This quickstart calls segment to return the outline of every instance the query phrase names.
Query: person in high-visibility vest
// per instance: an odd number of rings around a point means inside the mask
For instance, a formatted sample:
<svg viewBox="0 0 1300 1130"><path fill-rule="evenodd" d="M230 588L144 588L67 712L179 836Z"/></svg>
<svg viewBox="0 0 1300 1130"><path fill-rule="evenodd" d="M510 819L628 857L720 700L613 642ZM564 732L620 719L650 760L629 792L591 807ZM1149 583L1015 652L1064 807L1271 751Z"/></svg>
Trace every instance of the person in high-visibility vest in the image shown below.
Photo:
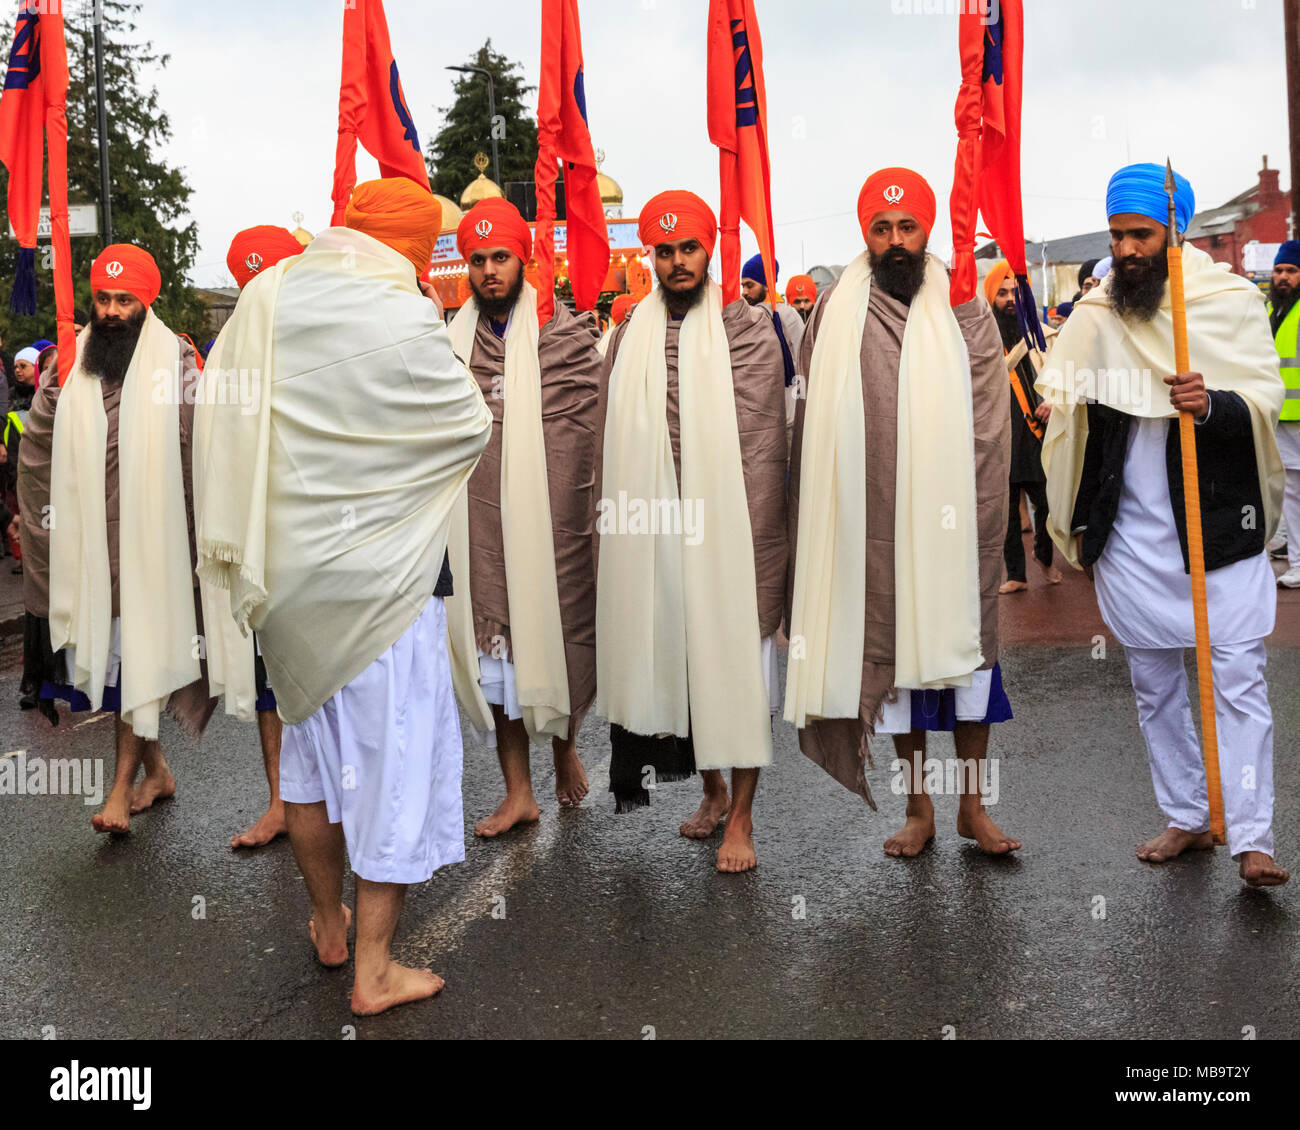
<svg viewBox="0 0 1300 1130"><path fill-rule="evenodd" d="M1300 588L1300 341L1300 240L1284 242L1278 251L1272 273L1269 315L1286 395L1276 432L1277 445L1286 471L1286 490L1282 507L1286 536L1279 534L1269 548L1279 550L1285 544L1289 567L1278 579L1279 584L1289 588Z"/></svg>

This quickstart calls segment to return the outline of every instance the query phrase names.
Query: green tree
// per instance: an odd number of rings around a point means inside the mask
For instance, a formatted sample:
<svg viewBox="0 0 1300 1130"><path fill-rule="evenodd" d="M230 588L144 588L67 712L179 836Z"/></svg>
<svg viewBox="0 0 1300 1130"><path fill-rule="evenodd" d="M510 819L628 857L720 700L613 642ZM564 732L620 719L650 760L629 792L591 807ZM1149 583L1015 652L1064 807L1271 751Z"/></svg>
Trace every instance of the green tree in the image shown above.
<svg viewBox="0 0 1300 1130"><path fill-rule="evenodd" d="M427 158L433 190L458 203L463 190L479 175L472 161L478 151L491 155L491 125L486 77L473 73L461 75L454 84L454 104L438 111L444 115L444 126L428 145ZM502 183L511 181L533 181L537 150L537 123L525 100L537 88L525 85L521 65L492 50L490 38L464 65L480 67L492 73L497 112L505 120L505 137L498 141ZM486 175L495 177L491 166Z"/></svg>
<svg viewBox="0 0 1300 1130"><path fill-rule="evenodd" d="M208 334L207 312L187 279L199 248L197 223L184 223L192 192L181 169L168 168L157 151L171 137L171 122L159 103L158 91L141 74L168 65L169 57L135 38L139 0L103 0L105 75L113 233L115 241L139 244L156 258L162 277L162 291L152 310L174 331L187 333L201 344ZM69 199L74 203L100 203L98 135L94 77L93 0L85 0L76 10L65 4L65 24L70 80L67 103ZM7 222L0 230L0 320L6 325L5 348L9 351L38 337L55 337L55 298L44 243L38 248L38 314L28 317L10 314L6 303L18 244L8 236ZM76 304L85 311L90 303L89 268L105 242L102 237L73 237L71 243ZM7 198L8 173L0 166L0 206Z"/></svg>

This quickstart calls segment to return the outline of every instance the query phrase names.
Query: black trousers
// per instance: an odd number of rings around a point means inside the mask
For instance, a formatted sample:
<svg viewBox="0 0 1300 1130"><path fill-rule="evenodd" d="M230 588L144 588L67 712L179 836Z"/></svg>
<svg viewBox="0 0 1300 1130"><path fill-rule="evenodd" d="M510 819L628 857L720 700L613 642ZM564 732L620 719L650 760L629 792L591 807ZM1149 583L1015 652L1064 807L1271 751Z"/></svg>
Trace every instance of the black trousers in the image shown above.
<svg viewBox="0 0 1300 1130"><path fill-rule="evenodd" d="M1022 491L1027 495L1034 508L1034 557L1046 567L1051 567L1053 560L1053 544L1047 527L1048 507L1045 482L1010 483L1010 503L1008 513L1008 525L1004 548L1004 559L1008 580L1026 582L1026 566L1020 514L1020 496Z"/></svg>

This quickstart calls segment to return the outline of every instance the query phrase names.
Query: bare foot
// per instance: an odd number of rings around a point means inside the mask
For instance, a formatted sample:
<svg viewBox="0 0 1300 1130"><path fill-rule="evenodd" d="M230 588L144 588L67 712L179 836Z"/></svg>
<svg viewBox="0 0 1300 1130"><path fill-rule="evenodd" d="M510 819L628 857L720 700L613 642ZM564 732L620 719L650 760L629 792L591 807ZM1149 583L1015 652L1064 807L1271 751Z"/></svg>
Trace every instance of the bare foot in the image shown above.
<svg viewBox="0 0 1300 1130"><path fill-rule="evenodd" d="M412 969L390 961L381 977L363 987L359 981L354 982L350 1008L354 1014L362 1016L376 1015L396 1006L432 997L444 987L445 981L429 969Z"/></svg>
<svg viewBox="0 0 1300 1130"><path fill-rule="evenodd" d="M961 837L974 840L979 848L987 854L996 855L1005 855L1020 849L1022 845L1019 841L1005 835L991 818L982 806L968 813L959 808L957 823L957 831Z"/></svg>
<svg viewBox="0 0 1300 1130"><path fill-rule="evenodd" d="M255 848L267 845L280 836L287 834L287 828L284 811L283 802L278 802L268 807L267 811L249 828L232 839L230 846L234 848Z"/></svg>
<svg viewBox="0 0 1300 1130"><path fill-rule="evenodd" d="M1027 582L1007 580L1000 586L998 591L1000 595L1008 594L1026 591L1029 588Z"/></svg>
<svg viewBox="0 0 1300 1130"><path fill-rule="evenodd" d="M903 828L884 843L884 853L895 858L914 858L936 837L932 811L928 816L907 816Z"/></svg>
<svg viewBox="0 0 1300 1130"><path fill-rule="evenodd" d="M475 835L484 838L493 838L498 836L520 824L533 823L540 819L540 810L531 791L521 797L507 796L495 812L475 823Z"/></svg>
<svg viewBox="0 0 1300 1130"><path fill-rule="evenodd" d="M342 916L322 926L318 933L314 916L308 923L309 936L316 949L318 959L323 966L333 969L346 965L349 955L347 945L347 935L352 919L352 913L346 905L341 905Z"/></svg>
<svg viewBox="0 0 1300 1130"><path fill-rule="evenodd" d="M92 816L92 826L96 832L123 835L129 833L130 817L130 802L131 790L129 785L114 786L102 810Z"/></svg>
<svg viewBox="0 0 1300 1130"><path fill-rule="evenodd" d="M1209 850L1214 847L1211 832L1194 833L1171 827L1152 839L1138 845L1137 856L1141 861L1157 864L1169 861L1188 850Z"/></svg>
<svg viewBox="0 0 1300 1130"><path fill-rule="evenodd" d="M135 815L153 806L156 801L172 797L176 789L176 782L169 770L164 769L160 774L147 774L131 794L130 812Z"/></svg>
<svg viewBox="0 0 1300 1130"><path fill-rule="evenodd" d="M1251 887L1262 887L1281 886L1289 880L1289 872L1275 864L1273 858L1265 853L1256 851L1248 851L1241 854L1239 872L1242 879Z"/></svg>
<svg viewBox="0 0 1300 1130"><path fill-rule="evenodd" d="M1059 569L1053 566L1045 566L1041 562L1035 561L1042 573L1047 584L1052 585L1057 585L1062 583L1062 575Z"/></svg>
<svg viewBox="0 0 1300 1130"><path fill-rule="evenodd" d="M683 837L700 840L706 839L713 835L719 824L726 820L729 812L729 799L725 788L721 793L713 794L706 792L697 811L678 828Z"/></svg>
<svg viewBox="0 0 1300 1130"><path fill-rule="evenodd" d="M736 873L748 871L757 867L757 858L752 835L753 826L751 817L744 815L730 818L727 823L722 844L717 852L716 867L719 872Z"/></svg>
<svg viewBox="0 0 1300 1130"><path fill-rule="evenodd" d="M582 762L575 748L567 747L561 752L555 753L556 792L557 800L562 807L576 806L588 795L589 785Z"/></svg>

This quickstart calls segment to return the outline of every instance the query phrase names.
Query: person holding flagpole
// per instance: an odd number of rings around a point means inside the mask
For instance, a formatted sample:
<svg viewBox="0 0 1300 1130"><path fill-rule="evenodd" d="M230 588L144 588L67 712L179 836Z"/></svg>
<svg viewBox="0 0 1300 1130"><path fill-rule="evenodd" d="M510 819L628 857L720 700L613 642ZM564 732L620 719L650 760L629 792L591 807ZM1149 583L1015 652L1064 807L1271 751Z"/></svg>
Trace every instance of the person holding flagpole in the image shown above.
<svg viewBox="0 0 1300 1130"><path fill-rule="evenodd" d="M1052 409L1043 448L1052 536L1067 560L1093 578L1101 616L1126 651L1157 800L1169 823L1164 831L1137 846L1138 859L1160 865L1190 850L1211 850L1211 798L1187 692L1183 651L1196 644L1178 412L1193 414L1218 750L1227 844L1248 886L1281 886L1290 876L1273 857L1273 722L1264 675L1267 636L1274 630L1277 594L1264 546L1279 522L1285 480L1275 432L1285 393L1262 296L1255 286L1192 245L1182 247L1189 357L1196 371L1176 372L1168 262L1169 212L1164 165L1136 164L1118 170L1108 183L1107 200L1113 263L1102 283L1077 302L1036 385ZM1175 177L1175 226L1181 236L1196 210L1192 186L1184 177Z"/></svg>

